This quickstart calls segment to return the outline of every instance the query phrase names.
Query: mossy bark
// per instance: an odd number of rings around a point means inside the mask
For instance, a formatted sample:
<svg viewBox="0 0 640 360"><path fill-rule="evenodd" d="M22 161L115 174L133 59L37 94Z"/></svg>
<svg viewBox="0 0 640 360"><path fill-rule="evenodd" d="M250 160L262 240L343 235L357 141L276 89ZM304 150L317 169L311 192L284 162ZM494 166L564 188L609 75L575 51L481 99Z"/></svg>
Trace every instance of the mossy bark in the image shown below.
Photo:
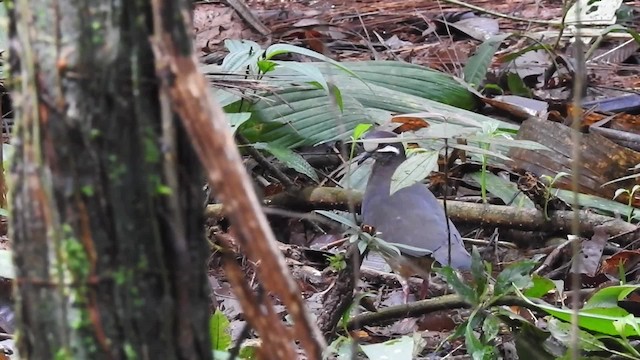
<svg viewBox="0 0 640 360"><path fill-rule="evenodd" d="M17 304L20 334L18 344L21 357L36 359L206 359L211 357L208 333L208 294L205 269L206 248L203 238L201 176L198 162L176 116L161 105L149 38L153 29L150 0L91 1L87 0L5 0L10 14L10 61L18 129L15 135L16 154L12 168L11 229L17 274Z"/></svg>

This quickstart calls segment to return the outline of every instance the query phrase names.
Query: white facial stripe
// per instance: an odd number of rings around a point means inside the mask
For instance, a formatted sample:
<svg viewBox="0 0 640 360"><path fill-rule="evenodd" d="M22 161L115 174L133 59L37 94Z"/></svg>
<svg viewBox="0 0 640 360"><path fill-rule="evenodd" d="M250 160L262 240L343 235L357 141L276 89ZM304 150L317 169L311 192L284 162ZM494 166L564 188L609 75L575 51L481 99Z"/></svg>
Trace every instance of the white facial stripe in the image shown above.
<svg viewBox="0 0 640 360"><path fill-rule="evenodd" d="M389 153L394 153L397 155L399 155L399 149L391 145L387 145L377 150L376 151L376 152Z"/></svg>

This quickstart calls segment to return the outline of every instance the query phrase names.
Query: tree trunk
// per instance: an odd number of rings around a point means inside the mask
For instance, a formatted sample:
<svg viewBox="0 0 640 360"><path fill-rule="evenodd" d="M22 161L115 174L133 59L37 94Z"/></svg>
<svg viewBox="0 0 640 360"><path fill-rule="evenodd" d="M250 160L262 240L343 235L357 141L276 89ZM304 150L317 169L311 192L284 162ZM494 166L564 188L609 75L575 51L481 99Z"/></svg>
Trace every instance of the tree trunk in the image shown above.
<svg viewBox="0 0 640 360"><path fill-rule="evenodd" d="M203 237L201 176L199 165L176 115L161 106L149 38L153 27L150 0L16 0L8 3L10 18L10 63L15 86L13 90L17 128L15 135L16 153L12 168L11 227L16 268L17 310L20 333L18 348L23 359L211 359L208 331L208 292L205 269L206 248Z"/></svg>

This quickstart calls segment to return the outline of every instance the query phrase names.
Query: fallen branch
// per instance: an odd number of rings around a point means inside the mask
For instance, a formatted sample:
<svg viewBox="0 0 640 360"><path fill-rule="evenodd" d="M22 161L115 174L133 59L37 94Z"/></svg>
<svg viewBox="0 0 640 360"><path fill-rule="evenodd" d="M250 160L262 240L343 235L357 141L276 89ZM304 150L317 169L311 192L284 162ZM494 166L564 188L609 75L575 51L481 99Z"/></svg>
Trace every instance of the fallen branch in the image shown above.
<svg viewBox="0 0 640 360"><path fill-rule="evenodd" d="M375 326L410 317L417 317L437 311L461 308L471 308L471 304L467 303L459 295L445 295L437 298L423 300L411 303L388 307L381 309L377 312L368 312L355 316L348 321L347 328L350 330L367 326ZM497 301L492 305L499 306L503 305L512 306L519 306L535 310L539 309L520 298L515 296L506 296Z"/></svg>
<svg viewBox="0 0 640 360"><path fill-rule="evenodd" d="M554 232L571 233L571 222L575 211L557 211L549 213L550 217L548 221L540 210L532 209L526 209L509 206L478 204L447 200L447 209L449 217L455 222L467 223L529 231ZM264 205L304 211L309 211L317 209L342 210L348 210L349 200L358 208L363 198L361 193L334 187L310 187L295 192L278 194L266 200ZM589 211L579 210L581 236L592 236L595 226L602 226L607 234L611 236L625 233L621 236L616 236L617 242L624 244L636 239L640 231L638 227L621 220L602 215L595 214ZM222 213L221 205L214 204L207 207L204 214L208 217L220 217Z"/></svg>

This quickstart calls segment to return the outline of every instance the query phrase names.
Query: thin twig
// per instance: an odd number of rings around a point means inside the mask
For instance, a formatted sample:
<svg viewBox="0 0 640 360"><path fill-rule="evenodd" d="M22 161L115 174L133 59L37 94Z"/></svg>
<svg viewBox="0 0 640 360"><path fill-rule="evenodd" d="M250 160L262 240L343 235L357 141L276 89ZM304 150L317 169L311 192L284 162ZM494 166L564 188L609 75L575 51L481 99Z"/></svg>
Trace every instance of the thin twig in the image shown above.
<svg viewBox="0 0 640 360"><path fill-rule="evenodd" d="M452 4L464 7L480 12L507 19L529 23L544 24L548 25L557 26L561 25L561 22L549 20L541 20L526 18L517 17L501 13L470 4L457 0L441 0L443 1Z"/></svg>

